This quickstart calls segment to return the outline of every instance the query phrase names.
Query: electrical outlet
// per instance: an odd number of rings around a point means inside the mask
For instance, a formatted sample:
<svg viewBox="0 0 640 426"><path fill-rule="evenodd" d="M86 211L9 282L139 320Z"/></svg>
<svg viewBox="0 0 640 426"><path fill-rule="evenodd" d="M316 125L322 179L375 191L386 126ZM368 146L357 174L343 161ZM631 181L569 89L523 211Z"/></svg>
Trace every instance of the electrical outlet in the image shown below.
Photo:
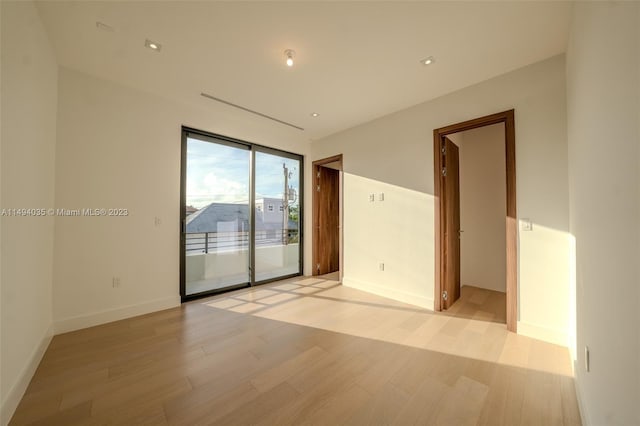
<svg viewBox="0 0 640 426"><path fill-rule="evenodd" d="M384 271L385 266L383 262L382 262L380 263L379 264L379 269L380 271Z"/></svg>
<svg viewBox="0 0 640 426"><path fill-rule="evenodd" d="M119 288L121 283L121 281L119 277L113 277L112 280L112 287L115 288Z"/></svg>
<svg viewBox="0 0 640 426"><path fill-rule="evenodd" d="M162 224L162 220L158 217L155 217L154 223L156 227L158 227Z"/></svg>

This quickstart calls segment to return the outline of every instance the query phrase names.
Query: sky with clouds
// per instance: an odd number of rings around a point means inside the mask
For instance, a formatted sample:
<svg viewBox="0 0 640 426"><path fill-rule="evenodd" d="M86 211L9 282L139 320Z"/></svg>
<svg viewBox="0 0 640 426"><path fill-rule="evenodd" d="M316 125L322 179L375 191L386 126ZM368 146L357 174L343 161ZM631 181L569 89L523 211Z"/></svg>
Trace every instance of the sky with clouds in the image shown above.
<svg viewBox="0 0 640 426"><path fill-rule="evenodd" d="M248 203L249 197L249 172L251 151L214 143L188 138L187 143L187 198L186 203L197 208L201 208L213 202L240 203ZM263 197L282 198L284 189L284 181L283 162L287 167L290 173L289 186L294 188L299 194L299 174L300 168L299 161L266 153L256 152L256 200ZM298 205L297 199L293 205Z"/></svg>

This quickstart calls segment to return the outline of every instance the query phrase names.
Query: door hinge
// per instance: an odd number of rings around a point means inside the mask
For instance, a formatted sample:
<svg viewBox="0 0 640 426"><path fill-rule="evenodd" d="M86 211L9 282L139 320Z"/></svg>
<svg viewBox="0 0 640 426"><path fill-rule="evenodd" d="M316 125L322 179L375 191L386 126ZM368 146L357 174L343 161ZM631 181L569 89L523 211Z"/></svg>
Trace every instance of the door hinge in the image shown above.
<svg viewBox="0 0 640 426"><path fill-rule="evenodd" d="M316 266L317 271L319 272L320 270L320 266L319 262Z"/></svg>
<svg viewBox="0 0 640 426"><path fill-rule="evenodd" d="M317 189L316 187L317 192L320 192L320 185L317 185Z"/></svg>
<svg viewBox="0 0 640 426"><path fill-rule="evenodd" d="M448 298L448 294L446 290L445 291L444 290L442 294L442 298L445 302Z"/></svg>
<svg viewBox="0 0 640 426"><path fill-rule="evenodd" d="M316 175L318 179L319 177L320 179L321 172L319 171L318 170Z"/></svg>
<svg viewBox="0 0 640 426"><path fill-rule="evenodd" d="M444 167L442 169L442 176L445 176L446 178L447 174L447 169L448 168Z"/></svg>
<svg viewBox="0 0 640 426"><path fill-rule="evenodd" d="M441 148L441 153L444 155L446 155L446 146L443 144Z"/></svg>

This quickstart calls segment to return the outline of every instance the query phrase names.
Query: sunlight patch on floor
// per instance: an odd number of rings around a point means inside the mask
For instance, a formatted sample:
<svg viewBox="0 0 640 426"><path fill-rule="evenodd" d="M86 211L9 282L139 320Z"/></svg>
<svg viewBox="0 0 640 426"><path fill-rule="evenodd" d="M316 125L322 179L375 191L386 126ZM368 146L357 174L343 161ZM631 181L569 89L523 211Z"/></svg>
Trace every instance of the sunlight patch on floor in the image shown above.
<svg viewBox="0 0 640 426"><path fill-rule="evenodd" d="M407 346L511 366L525 368L572 377L569 355L566 348L508 332L504 323L504 294L483 289L463 287L462 296L448 312L438 313L343 286L337 281L308 277L291 279L254 288L244 289L211 298L202 303L210 307L264 318Z"/></svg>

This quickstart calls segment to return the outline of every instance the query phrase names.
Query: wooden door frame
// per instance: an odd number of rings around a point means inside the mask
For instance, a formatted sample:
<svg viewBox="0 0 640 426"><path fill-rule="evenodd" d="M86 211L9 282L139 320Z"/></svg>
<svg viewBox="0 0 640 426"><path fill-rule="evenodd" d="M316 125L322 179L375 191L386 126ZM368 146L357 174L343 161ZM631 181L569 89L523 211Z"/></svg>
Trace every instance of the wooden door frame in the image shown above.
<svg viewBox="0 0 640 426"><path fill-rule="evenodd" d="M434 164L434 205L435 227L434 231L435 239L435 276L434 311L442 311L441 297L442 289L443 259L441 253L444 235L442 218L445 207L441 197L442 191L441 171L442 163L440 152L441 142L445 136L460 132L500 123L505 123L506 188L506 314L507 330L517 332L517 234L515 136L514 109L439 128L433 130L434 140L433 146Z"/></svg>
<svg viewBox="0 0 640 426"><path fill-rule="evenodd" d="M318 191L312 188L312 238L312 276L317 275L315 266L318 262L318 251L317 246L319 239L317 234L316 223L318 219L315 207L319 201ZM338 154L333 156L313 161L312 164L312 180L314 187L318 168L324 165L338 161L343 165L343 154ZM342 278L342 217L339 217L340 228L339 235L339 270L340 282ZM339 203L340 207L339 212L340 216L343 202L341 189L339 187ZM341 177L338 182L341 186L342 179ZM343 169L339 171L342 173Z"/></svg>

